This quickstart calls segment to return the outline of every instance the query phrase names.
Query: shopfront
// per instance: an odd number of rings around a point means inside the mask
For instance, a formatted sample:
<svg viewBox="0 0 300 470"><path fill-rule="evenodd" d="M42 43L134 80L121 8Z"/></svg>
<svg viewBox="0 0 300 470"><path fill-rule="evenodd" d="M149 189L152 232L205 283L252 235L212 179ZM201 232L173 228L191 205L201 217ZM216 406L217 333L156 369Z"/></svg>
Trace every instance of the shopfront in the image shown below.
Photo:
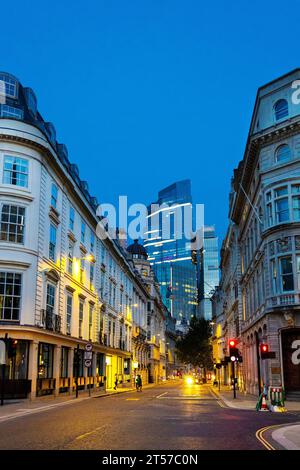
<svg viewBox="0 0 300 470"><path fill-rule="evenodd" d="M13 347L10 355L6 354L6 364L4 373L5 377L4 382L4 395L5 399L9 399L26 398L31 390L31 382L28 378L29 343L29 341L14 339L13 342ZM0 388L3 386L0 378Z"/></svg>
<svg viewBox="0 0 300 470"><path fill-rule="evenodd" d="M38 348L38 358L37 365L38 369L37 388L37 396L49 395L54 393L55 388L55 380L53 377L53 371L54 349L54 345L46 343L40 342Z"/></svg>

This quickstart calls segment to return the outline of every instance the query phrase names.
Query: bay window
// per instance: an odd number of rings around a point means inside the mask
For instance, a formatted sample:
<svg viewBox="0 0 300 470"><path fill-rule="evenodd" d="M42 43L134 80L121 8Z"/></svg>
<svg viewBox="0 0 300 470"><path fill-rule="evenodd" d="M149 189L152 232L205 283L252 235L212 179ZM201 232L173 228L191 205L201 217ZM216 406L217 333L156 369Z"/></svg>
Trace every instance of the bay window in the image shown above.
<svg viewBox="0 0 300 470"><path fill-rule="evenodd" d="M10 272L5 272L1 271L0 274L0 320L5 320L16 321L20 320L21 295L22 281L22 275L18 273Z"/></svg>
<svg viewBox="0 0 300 470"><path fill-rule="evenodd" d="M280 258L281 281L281 288L283 292L287 292L295 290L294 289L294 282L293 269L292 256L288 256L286 257Z"/></svg>
<svg viewBox="0 0 300 470"><path fill-rule="evenodd" d="M19 186L27 188L28 186L28 161L22 158L11 156L4 156L3 183L13 185Z"/></svg>
<svg viewBox="0 0 300 470"><path fill-rule="evenodd" d="M8 204L3 204L1 211L1 240L4 241L23 244L24 242L25 213L25 208L19 206Z"/></svg>
<svg viewBox="0 0 300 470"><path fill-rule="evenodd" d="M300 183L295 184L283 186L268 191L265 196L266 204L266 226L268 227L272 226L276 224L284 223L290 221L300 221Z"/></svg>

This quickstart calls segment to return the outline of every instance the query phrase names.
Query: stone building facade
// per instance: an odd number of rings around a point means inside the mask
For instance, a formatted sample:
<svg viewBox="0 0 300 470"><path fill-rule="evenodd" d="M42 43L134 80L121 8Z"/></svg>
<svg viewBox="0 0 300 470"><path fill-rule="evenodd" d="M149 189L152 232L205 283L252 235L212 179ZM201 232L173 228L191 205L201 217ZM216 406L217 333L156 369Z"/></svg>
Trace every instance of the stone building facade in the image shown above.
<svg viewBox="0 0 300 470"><path fill-rule="evenodd" d="M10 347L6 359L6 393L7 397L36 396L74 392L77 383L79 390L103 390L113 388L116 378L121 386L131 386L134 367L133 345L140 331L147 337L147 306L149 294L141 275L135 270L117 241L108 236L102 240L96 234L103 229L96 214L98 204L96 198L90 195L87 182L81 180L77 165L71 163L66 146L57 142L54 125L46 122L38 112L36 96L30 88L26 88L12 75L0 72L0 211L1 223L0 246L0 338L10 338ZM84 353L87 343L92 343L92 356L90 368L85 366ZM148 362L147 352L140 350L139 364L146 370ZM144 384L149 380L145 373Z"/></svg>
<svg viewBox="0 0 300 470"><path fill-rule="evenodd" d="M275 80L259 89L257 95L244 156L234 174L230 199L230 225L224 242L221 257L222 279L219 293L214 296L215 328L221 329L224 336L224 350L228 351L228 335L237 338L243 357L242 371L240 380L241 386L247 393L258 394L263 384L279 386L283 385L289 399L300 399L300 128L300 108L297 91L300 73L299 69ZM260 347L263 343L267 344L272 357L261 359ZM218 327L218 315L221 320Z"/></svg>
<svg viewBox="0 0 300 470"><path fill-rule="evenodd" d="M141 276L148 292L147 307L147 313L146 324L140 334L143 334L145 344L144 348L147 349L147 371L149 375L149 379L151 383L158 383L166 379L166 335L167 325L166 321L168 312L163 304L158 283L155 278L152 268L148 259L148 255L146 249L135 240L133 244L129 246L127 250L131 254L133 263L136 269ZM140 371L135 371L141 373L145 376L145 370Z"/></svg>

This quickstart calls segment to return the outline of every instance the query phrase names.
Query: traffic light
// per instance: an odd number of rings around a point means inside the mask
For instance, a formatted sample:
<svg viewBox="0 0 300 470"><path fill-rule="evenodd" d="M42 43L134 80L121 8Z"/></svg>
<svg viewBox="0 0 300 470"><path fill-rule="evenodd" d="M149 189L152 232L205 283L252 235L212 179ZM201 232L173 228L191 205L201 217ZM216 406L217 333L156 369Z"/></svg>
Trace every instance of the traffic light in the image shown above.
<svg viewBox="0 0 300 470"><path fill-rule="evenodd" d="M191 253L192 263L196 265L197 263L197 251L195 250L191 250Z"/></svg>
<svg viewBox="0 0 300 470"><path fill-rule="evenodd" d="M14 358L16 355L17 349L17 345L18 341L16 339L8 338L7 345L7 352L8 358Z"/></svg>
<svg viewBox="0 0 300 470"><path fill-rule="evenodd" d="M233 363L234 362L236 361L238 356L239 356L239 352L237 346L236 348L237 342L235 339L230 339L229 342L229 353L230 359Z"/></svg>
<svg viewBox="0 0 300 470"><path fill-rule="evenodd" d="M261 343L260 346L260 353L261 359L267 359L269 355L269 345L266 343Z"/></svg>

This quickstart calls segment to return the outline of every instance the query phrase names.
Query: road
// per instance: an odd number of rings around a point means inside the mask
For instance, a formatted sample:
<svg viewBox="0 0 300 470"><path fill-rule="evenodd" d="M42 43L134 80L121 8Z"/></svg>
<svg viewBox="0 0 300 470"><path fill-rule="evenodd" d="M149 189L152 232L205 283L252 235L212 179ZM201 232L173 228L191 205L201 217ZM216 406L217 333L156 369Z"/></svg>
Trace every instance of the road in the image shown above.
<svg viewBox="0 0 300 470"><path fill-rule="evenodd" d="M210 392L209 387L205 385L185 385L181 384L168 384L146 389L142 392L129 392L107 397L93 398L58 407L5 421L0 423L0 449L14 449L99 450L130 450L161 450L165 449L198 450L231 449L236 450L266 449L255 435L257 430L265 426L297 421L300 417L287 414L263 413L228 408Z"/></svg>

